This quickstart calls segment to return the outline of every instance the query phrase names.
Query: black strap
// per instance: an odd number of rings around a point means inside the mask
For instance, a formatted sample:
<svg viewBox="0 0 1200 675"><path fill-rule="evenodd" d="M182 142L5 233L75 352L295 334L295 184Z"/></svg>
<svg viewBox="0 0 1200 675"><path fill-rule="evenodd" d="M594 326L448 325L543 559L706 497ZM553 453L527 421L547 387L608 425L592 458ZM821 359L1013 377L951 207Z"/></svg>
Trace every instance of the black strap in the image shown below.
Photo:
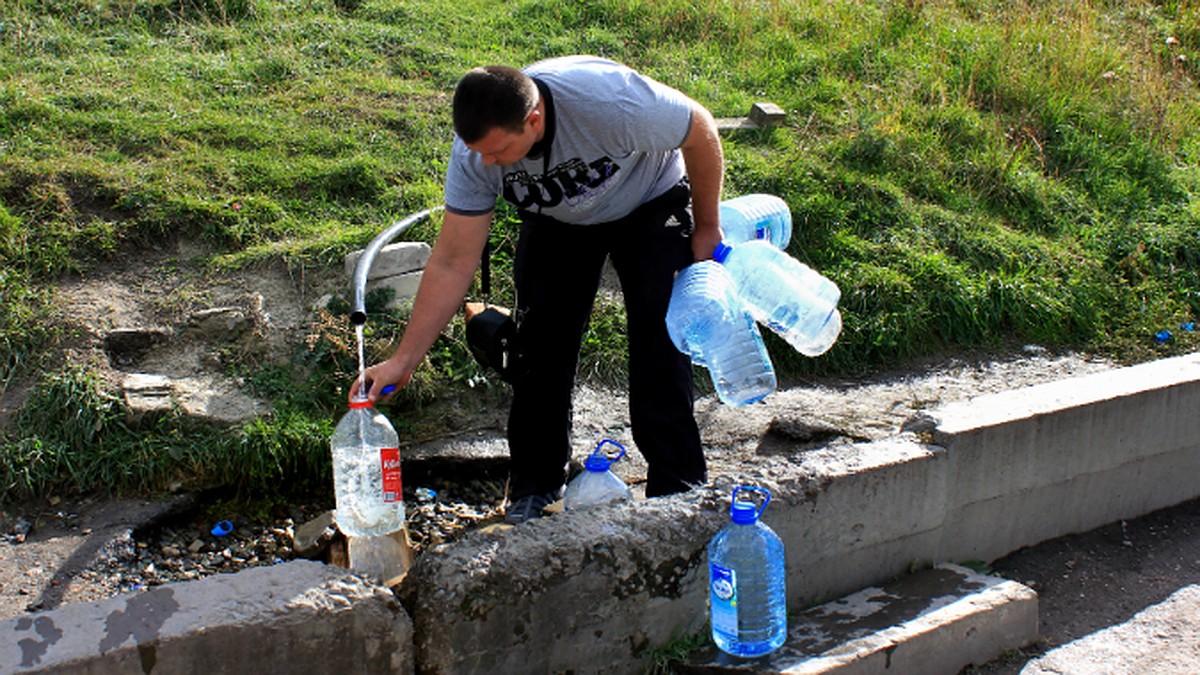
<svg viewBox="0 0 1200 675"><path fill-rule="evenodd" d="M491 248L490 239L485 242L481 258L480 271L480 288L483 301L485 305L489 304L490 286L490 258Z"/></svg>

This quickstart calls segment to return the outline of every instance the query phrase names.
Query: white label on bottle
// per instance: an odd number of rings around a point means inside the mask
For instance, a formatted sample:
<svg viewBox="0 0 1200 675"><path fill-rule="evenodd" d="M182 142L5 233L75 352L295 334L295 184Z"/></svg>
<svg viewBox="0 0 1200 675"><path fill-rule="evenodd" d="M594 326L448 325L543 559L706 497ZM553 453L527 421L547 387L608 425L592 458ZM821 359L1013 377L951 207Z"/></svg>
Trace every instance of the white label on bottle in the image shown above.
<svg viewBox="0 0 1200 675"><path fill-rule="evenodd" d="M736 574L734 570L715 564L710 564L710 589L711 619L713 631L731 639L738 639L737 593Z"/></svg>

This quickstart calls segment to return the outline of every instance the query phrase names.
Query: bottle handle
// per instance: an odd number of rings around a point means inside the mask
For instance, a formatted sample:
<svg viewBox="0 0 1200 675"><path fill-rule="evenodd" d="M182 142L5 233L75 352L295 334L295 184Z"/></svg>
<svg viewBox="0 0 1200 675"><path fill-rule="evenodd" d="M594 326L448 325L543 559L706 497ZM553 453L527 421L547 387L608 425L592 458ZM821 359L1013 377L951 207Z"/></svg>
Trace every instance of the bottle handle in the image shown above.
<svg viewBox="0 0 1200 675"><path fill-rule="evenodd" d="M610 463L615 462L625 456L626 452L626 448L616 441L609 439L604 439L597 445L592 454L593 457L597 456L601 457ZM619 453L611 457L606 453L602 453L601 450L605 444L610 444L619 449Z"/></svg>
<svg viewBox="0 0 1200 675"><path fill-rule="evenodd" d="M755 515L755 520L759 519L771 500L770 492L765 488L754 486L741 485L734 488L731 499L730 507L731 515L733 506L738 500L738 496L739 492L749 492L756 493L762 497L762 503L757 505L757 509ZM756 501L752 498L743 500L744 501L753 503Z"/></svg>

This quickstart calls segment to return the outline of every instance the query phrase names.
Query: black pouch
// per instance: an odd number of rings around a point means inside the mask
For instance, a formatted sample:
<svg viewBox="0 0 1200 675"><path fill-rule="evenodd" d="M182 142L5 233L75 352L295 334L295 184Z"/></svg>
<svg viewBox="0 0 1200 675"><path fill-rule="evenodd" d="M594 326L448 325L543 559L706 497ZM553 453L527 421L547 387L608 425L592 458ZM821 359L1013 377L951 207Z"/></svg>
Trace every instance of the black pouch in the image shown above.
<svg viewBox="0 0 1200 675"><path fill-rule="evenodd" d="M511 383L517 378L520 372L519 364L520 360L517 344L516 324L507 312L494 306L486 306L481 303L468 303L466 310L467 316L465 330L467 344L473 356L480 365L493 370L505 381Z"/></svg>

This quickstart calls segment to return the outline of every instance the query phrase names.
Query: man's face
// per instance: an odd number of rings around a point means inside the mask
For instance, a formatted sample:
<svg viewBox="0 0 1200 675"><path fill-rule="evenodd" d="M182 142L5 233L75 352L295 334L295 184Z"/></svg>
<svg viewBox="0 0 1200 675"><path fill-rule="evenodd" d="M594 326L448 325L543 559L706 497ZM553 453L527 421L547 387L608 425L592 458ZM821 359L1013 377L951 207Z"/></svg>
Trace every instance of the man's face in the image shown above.
<svg viewBox="0 0 1200 675"><path fill-rule="evenodd" d="M479 154L485 165L509 166L519 161L527 155L532 147L541 137L541 111L535 108L526 118L522 131L518 133L507 129L497 127L492 129L476 142L467 144L468 149Z"/></svg>

